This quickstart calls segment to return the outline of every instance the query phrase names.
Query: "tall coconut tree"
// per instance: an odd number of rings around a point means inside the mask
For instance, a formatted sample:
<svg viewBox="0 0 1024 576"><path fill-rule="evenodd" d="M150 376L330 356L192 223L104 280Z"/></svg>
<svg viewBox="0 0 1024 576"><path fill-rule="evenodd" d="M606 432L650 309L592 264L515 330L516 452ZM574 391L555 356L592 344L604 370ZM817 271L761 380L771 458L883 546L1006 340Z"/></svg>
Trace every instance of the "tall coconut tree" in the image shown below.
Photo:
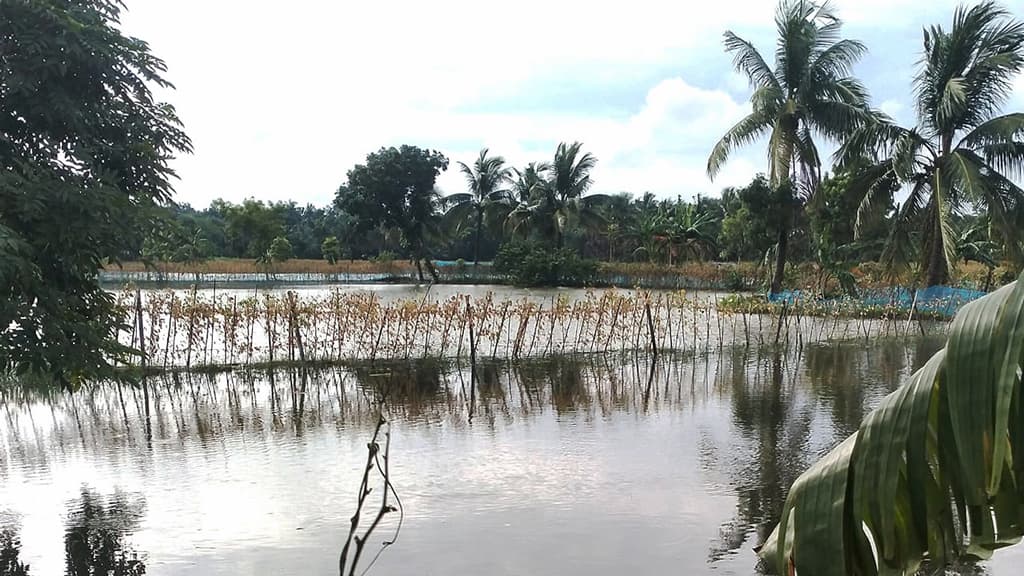
<svg viewBox="0 0 1024 576"><path fill-rule="evenodd" d="M513 199L517 207L520 205L527 205L535 196L540 188L547 184L547 180L551 167L550 163L544 162L531 162L521 170L514 168L512 169L513 181L511 189Z"/></svg>
<svg viewBox="0 0 1024 576"><path fill-rule="evenodd" d="M507 196L509 192L507 186L511 181L511 169L507 167L504 158L500 156L488 156L489 149L483 148L472 166L458 161L460 172L464 175L469 192L449 195L445 198L449 208L444 217L460 226L469 222L474 228L474 267L478 267L481 236L486 216L493 215L496 210L504 211L508 209Z"/></svg>
<svg viewBox="0 0 1024 576"><path fill-rule="evenodd" d="M512 182L509 193L506 197L509 206L509 210L504 221L505 230L513 234L518 234L525 238L529 235L528 222L537 219L537 211L535 206L543 195L543 191L547 186L551 165L546 162L531 162L522 169L512 167Z"/></svg>
<svg viewBox="0 0 1024 576"><path fill-rule="evenodd" d="M840 152L845 161L858 161L866 154L876 161L854 180L865 209L894 182L904 185L910 194L898 209L884 257L890 262L914 236L920 241L920 268L927 286L946 283L958 257L955 215L973 206L983 206L1006 242L1007 256L1021 262L1019 216L1024 207L1024 192L1012 179L1024 176L1024 113L998 114L1012 93L1014 77L1024 69L1024 24L995 2L985 2L971 7L962 6L955 11L951 29L933 26L924 30L924 51L914 83L918 122L916 128L903 128L886 119L857 129Z"/></svg>
<svg viewBox="0 0 1024 576"><path fill-rule="evenodd" d="M555 246L560 249L564 242L564 233L570 222L577 221L586 226L593 225L601 220L595 208L608 197L604 195L584 196L593 183L591 173L598 160L590 153L582 153L582 143L576 142L569 144L563 142L558 145L553 161L548 167L545 180L532 186L529 204L520 207L510 215L510 223L515 229L527 222L554 241Z"/></svg>
<svg viewBox="0 0 1024 576"><path fill-rule="evenodd" d="M839 142L872 117L867 105L867 93L862 84L851 76L853 66L867 50L861 42L840 37L841 21L828 2L820 4L806 0L785 0L777 7L776 22L778 33L774 69L770 68L761 54L751 43L730 32L725 32L725 47L734 57L734 68L747 76L754 91L750 99L752 112L730 129L715 146L708 160L707 171L711 178L715 178L736 148L767 137L771 186L792 195L813 193L820 180L821 164L815 137ZM780 226L771 291L776 294L781 288L792 218L791 213Z"/></svg>

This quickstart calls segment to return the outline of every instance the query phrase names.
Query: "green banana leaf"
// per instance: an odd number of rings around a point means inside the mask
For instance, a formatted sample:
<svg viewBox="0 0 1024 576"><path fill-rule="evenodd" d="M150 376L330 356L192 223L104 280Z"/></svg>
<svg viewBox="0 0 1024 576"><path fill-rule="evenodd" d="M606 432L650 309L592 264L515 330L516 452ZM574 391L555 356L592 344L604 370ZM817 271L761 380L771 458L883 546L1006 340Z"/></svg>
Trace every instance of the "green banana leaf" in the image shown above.
<svg viewBox="0 0 1024 576"><path fill-rule="evenodd" d="M1024 277L1015 282L964 307L953 320L947 345L904 385L888 396L865 419L858 431L800 476L790 490L780 521L758 553L767 567L779 575L856 576L914 574L924 560L938 566L966 556L986 559L998 548L1018 543L1024 535L1024 401L1021 397L1021 368L1024 361Z"/></svg>

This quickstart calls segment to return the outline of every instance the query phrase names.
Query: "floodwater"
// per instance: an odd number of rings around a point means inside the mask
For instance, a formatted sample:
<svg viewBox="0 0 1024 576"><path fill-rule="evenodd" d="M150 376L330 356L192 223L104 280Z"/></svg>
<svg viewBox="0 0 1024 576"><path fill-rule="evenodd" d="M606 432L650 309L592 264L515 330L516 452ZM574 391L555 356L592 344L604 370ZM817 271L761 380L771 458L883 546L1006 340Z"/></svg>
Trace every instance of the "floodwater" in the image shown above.
<svg viewBox="0 0 1024 576"><path fill-rule="evenodd" d="M942 345L937 338L862 339L811 343L783 354L744 345L652 360L633 354L555 356L518 362L484 361L474 378L464 361L434 360L344 367L315 372L305 380L296 372L168 376L152 381L148 427L141 390L100 384L71 393L22 389L6 391L0 409L0 559L17 555L30 574L333 575L348 529L380 400L390 421L390 476L401 505L402 530L369 572L373 575L481 575L755 574L754 550L777 520L789 485L809 465L857 428L864 415ZM963 573L1005 576L1019 573L1024 546L1016 546ZM395 535L400 514L388 515L367 545L367 560ZM368 507L379 507L377 482Z"/></svg>

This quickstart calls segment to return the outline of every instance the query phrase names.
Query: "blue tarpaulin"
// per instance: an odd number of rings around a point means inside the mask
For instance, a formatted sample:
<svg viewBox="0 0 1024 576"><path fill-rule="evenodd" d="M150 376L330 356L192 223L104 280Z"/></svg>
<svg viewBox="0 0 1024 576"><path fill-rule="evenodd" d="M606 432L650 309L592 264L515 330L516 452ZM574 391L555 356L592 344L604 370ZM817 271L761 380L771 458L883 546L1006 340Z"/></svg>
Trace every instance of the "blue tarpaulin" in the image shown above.
<svg viewBox="0 0 1024 576"><path fill-rule="evenodd" d="M858 297L826 300L827 302L860 304L866 306L892 306L909 310L914 305L916 293L916 309L952 316L965 304L986 295L982 291L944 286L934 286L914 291L900 287L864 291ZM823 301L810 292L798 291L786 291L768 296L771 302L792 304Z"/></svg>

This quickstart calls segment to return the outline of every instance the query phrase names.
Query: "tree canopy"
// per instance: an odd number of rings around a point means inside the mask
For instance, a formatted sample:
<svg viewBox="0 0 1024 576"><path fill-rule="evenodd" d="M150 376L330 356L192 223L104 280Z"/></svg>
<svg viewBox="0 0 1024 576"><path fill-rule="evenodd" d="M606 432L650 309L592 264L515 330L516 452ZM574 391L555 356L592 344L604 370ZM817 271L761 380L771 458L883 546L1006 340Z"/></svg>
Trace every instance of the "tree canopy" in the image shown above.
<svg viewBox="0 0 1024 576"><path fill-rule="evenodd" d="M0 326L0 370L45 373L67 383L108 373L112 363L130 352L114 340L114 328L124 320L111 297L97 284L97 271L105 260L118 257L150 228L156 208L170 201L174 174L167 161L192 149L172 106L155 100L151 87L169 88L164 63L151 53L147 44L120 32L121 3L111 0L6 0L0 4Z"/></svg>
<svg viewBox="0 0 1024 576"><path fill-rule="evenodd" d="M360 227L367 230L376 227L393 228L399 231L403 246L408 249L417 266L424 262L433 275L435 271L429 261L429 237L437 233L439 221L437 217L440 197L435 187L436 177L448 167L448 159L438 152L404 144L399 148L384 148L367 156L365 164L357 165L348 172L348 180L337 192L336 205L342 210L356 217Z"/></svg>

